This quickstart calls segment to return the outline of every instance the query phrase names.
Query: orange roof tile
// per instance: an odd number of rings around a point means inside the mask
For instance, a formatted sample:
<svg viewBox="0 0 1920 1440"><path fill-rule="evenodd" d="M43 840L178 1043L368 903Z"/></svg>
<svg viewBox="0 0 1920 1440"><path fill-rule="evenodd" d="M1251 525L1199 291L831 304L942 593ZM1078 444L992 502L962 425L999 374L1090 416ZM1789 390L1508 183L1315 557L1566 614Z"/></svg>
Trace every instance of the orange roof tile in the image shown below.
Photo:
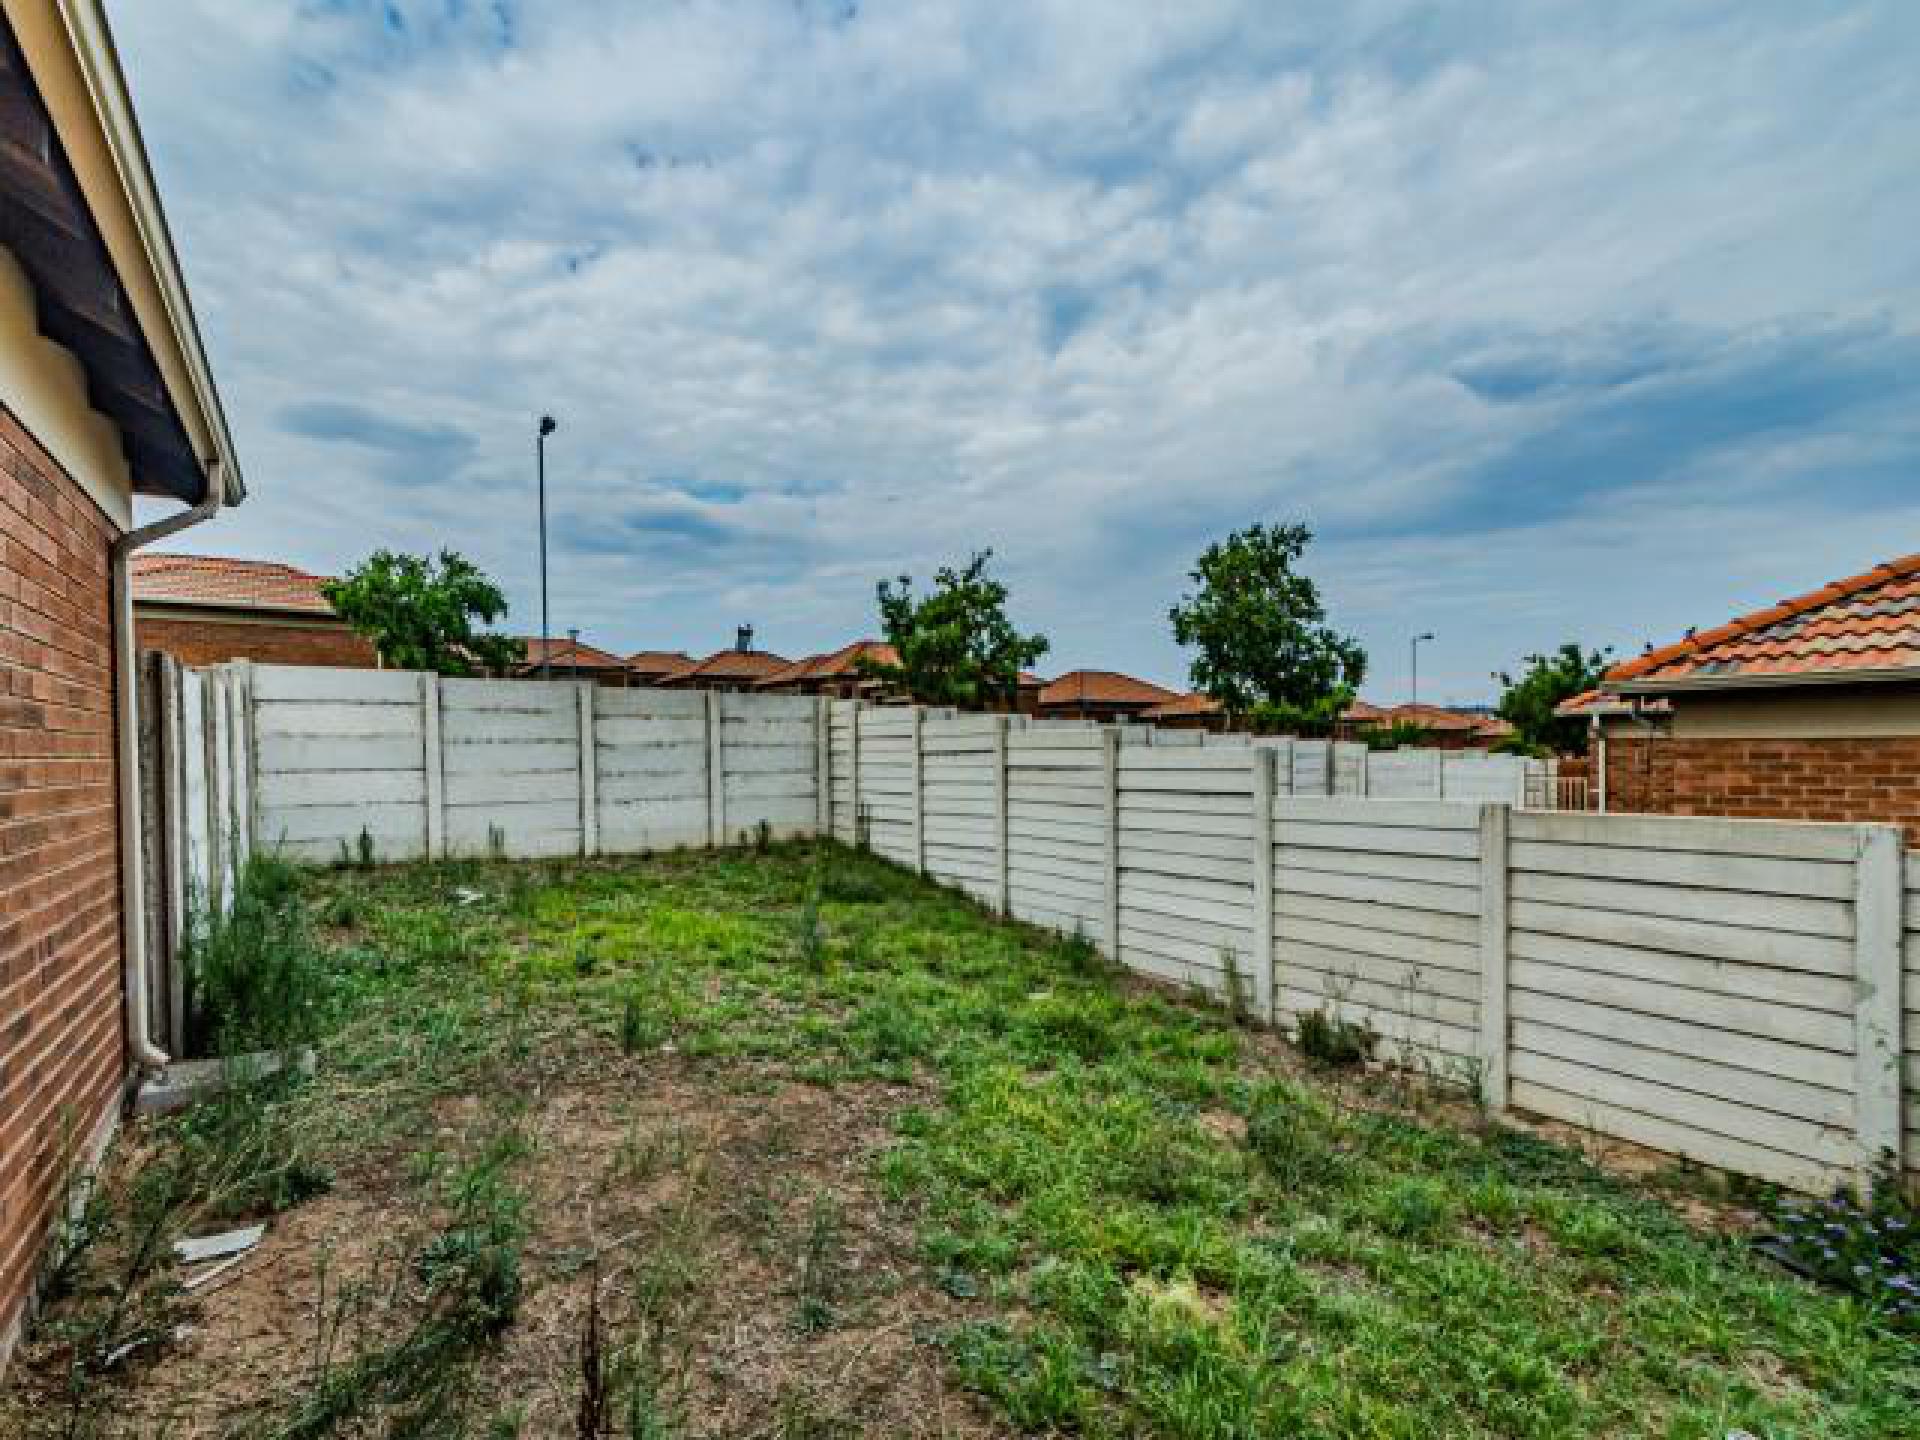
<svg viewBox="0 0 1920 1440"><path fill-rule="evenodd" d="M552 638L544 643L540 637L523 637L525 660L521 670L529 670L547 664L572 668L621 669L625 663L619 656L569 637Z"/></svg>
<svg viewBox="0 0 1920 1440"><path fill-rule="evenodd" d="M1140 705L1145 706L1161 705L1178 698L1175 692L1121 673L1096 670L1075 670L1057 678L1040 690L1039 703L1042 708L1080 704Z"/></svg>
<svg viewBox="0 0 1920 1440"><path fill-rule="evenodd" d="M897 652L891 645L877 640L862 639L833 652L815 655L790 663L759 680L756 685L768 687L805 681L857 678L861 675L859 663L863 658L878 664L898 664Z"/></svg>
<svg viewBox="0 0 1920 1440"><path fill-rule="evenodd" d="M1389 724L1398 725L1412 724L1429 731L1476 731L1487 717L1480 715L1464 713L1429 704L1403 704L1387 709L1384 717Z"/></svg>
<svg viewBox="0 0 1920 1440"><path fill-rule="evenodd" d="M758 680L791 663L784 657L771 652L729 648L718 651L702 660L663 678L662 684L686 684L704 680Z"/></svg>
<svg viewBox="0 0 1920 1440"><path fill-rule="evenodd" d="M130 559L134 600L142 602L300 613L330 616L334 613L319 588L332 577L309 573L278 562L168 553L136 552Z"/></svg>
<svg viewBox="0 0 1920 1440"><path fill-rule="evenodd" d="M1219 701L1198 693L1178 696L1172 700L1140 712L1139 719L1154 720L1216 715L1222 712L1223 708Z"/></svg>
<svg viewBox="0 0 1920 1440"><path fill-rule="evenodd" d="M1341 719L1352 723L1363 724L1377 722L1385 719L1388 713L1386 708L1372 704L1361 699L1355 699L1340 716Z"/></svg>
<svg viewBox="0 0 1920 1440"><path fill-rule="evenodd" d="M639 651L625 657L624 666L629 672L644 676L662 676L670 675L694 664L692 657L684 652L668 651Z"/></svg>
<svg viewBox="0 0 1920 1440"><path fill-rule="evenodd" d="M1724 624L1614 666L1602 681L1607 690L1630 682L1637 689L1667 681L1710 682L1716 679L1842 673L1861 670L1920 670L1920 553L1898 559Z"/></svg>

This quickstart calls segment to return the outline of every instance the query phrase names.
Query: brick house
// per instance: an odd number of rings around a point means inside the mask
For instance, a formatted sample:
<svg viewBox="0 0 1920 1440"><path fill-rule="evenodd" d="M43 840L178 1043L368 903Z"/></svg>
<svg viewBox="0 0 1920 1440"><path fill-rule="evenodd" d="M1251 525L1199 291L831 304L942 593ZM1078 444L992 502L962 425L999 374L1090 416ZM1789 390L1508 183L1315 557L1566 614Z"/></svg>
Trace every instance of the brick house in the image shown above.
<svg viewBox="0 0 1920 1440"><path fill-rule="evenodd" d="M1095 670L1075 670L1058 677L1039 690L1036 713L1043 718L1110 720L1138 718L1143 712L1179 700L1178 693L1118 672Z"/></svg>
<svg viewBox="0 0 1920 1440"><path fill-rule="evenodd" d="M160 650L189 665L209 665L239 658L278 664L375 668L380 663L373 645L339 618L320 590L329 578L275 562L180 554L143 553L133 556L132 569L136 634L140 650Z"/></svg>
<svg viewBox="0 0 1920 1440"><path fill-rule="evenodd" d="M1230 718L1222 705L1208 696L1195 693L1177 696L1171 700L1139 712L1136 719L1168 729L1189 729L1220 732L1228 728Z"/></svg>
<svg viewBox="0 0 1920 1440"><path fill-rule="evenodd" d="M524 637L525 661L511 671L515 678L589 680L604 686L622 687L635 683L625 658L581 641L575 629L563 639L544 641L538 637Z"/></svg>
<svg viewBox="0 0 1920 1440"><path fill-rule="evenodd" d="M789 666L791 661L771 652L736 647L717 652L657 681L663 687L742 692L754 689L759 681Z"/></svg>
<svg viewBox="0 0 1920 1440"><path fill-rule="evenodd" d="M1901 823L1911 843L1920 844L1920 556L1912 554L1614 666L1599 689L1565 703L1560 713L1587 717L1593 729L1595 778L1604 809L1653 813Z"/></svg>
<svg viewBox="0 0 1920 1440"><path fill-rule="evenodd" d="M866 639L854 642L835 651L808 657L775 670L756 682L755 688L764 692L824 695L839 698L874 698L885 688L884 684L863 672L861 662L891 665L898 663L897 653L891 645L881 641Z"/></svg>
<svg viewBox="0 0 1920 1440"><path fill-rule="evenodd" d="M624 665L632 684L642 686L658 685L668 677L693 665L692 657L684 652L672 651L639 651L627 656Z"/></svg>
<svg viewBox="0 0 1920 1440"><path fill-rule="evenodd" d="M1418 747L1453 751L1490 749L1515 733L1511 725L1495 715L1428 704L1410 703L1384 708L1357 699L1341 716L1335 730L1339 739L1364 739L1371 733L1409 725L1421 730Z"/></svg>
<svg viewBox="0 0 1920 1440"><path fill-rule="evenodd" d="M99 0L0 0L0 310L0 1363L17 1340L63 1173L105 1145L132 1069L166 1062L147 1039L144 934L124 918L142 913L139 834L130 553L245 497L239 472ZM189 507L136 529L134 495Z"/></svg>

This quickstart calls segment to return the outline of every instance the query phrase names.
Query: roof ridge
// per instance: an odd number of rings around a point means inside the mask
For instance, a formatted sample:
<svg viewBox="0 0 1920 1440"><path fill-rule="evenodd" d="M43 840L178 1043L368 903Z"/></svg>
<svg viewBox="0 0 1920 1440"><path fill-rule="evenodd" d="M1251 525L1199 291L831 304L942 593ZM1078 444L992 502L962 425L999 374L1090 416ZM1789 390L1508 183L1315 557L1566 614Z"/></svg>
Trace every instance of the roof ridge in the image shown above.
<svg viewBox="0 0 1920 1440"><path fill-rule="evenodd" d="M1679 641L1616 664L1603 675L1603 685L1629 680L1701 650L1740 637L1851 596L1876 585L1920 572L1920 551L1881 564L1853 576L1831 582L1815 590L1748 613L1709 630L1696 632Z"/></svg>

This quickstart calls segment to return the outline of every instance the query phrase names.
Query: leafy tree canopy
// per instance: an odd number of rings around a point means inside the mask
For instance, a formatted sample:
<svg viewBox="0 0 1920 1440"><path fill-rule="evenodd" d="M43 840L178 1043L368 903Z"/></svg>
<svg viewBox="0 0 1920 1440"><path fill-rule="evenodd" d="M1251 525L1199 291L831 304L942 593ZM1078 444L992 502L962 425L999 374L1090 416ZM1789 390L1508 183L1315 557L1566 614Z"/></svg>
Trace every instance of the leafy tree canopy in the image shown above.
<svg viewBox="0 0 1920 1440"><path fill-rule="evenodd" d="M1570 697L1597 687L1609 664L1609 651L1583 649L1579 644L1568 642L1549 655L1525 656L1526 669L1517 677L1506 672L1496 672L1494 677L1503 687L1497 713L1515 727L1514 748L1562 754L1585 754L1589 732L1585 720L1554 716L1555 707Z"/></svg>
<svg viewBox="0 0 1920 1440"><path fill-rule="evenodd" d="M1256 524L1206 548L1189 576L1197 588L1168 611L1177 643L1197 650L1189 668L1192 685L1236 714L1331 722L1352 698L1364 676L1367 656L1358 642L1331 629L1315 583L1294 569L1313 537L1306 524Z"/></svg>
<svg viewBox="0 0 1920 1440"><path fill-rule="evenodd" d="M476 630L476 624L491 624L505 615L508 607L502 590L478 568L454 551L442 550L437 559L380 550L342 577L323 586L323 594L343 620L373 643L385 665L402 669L432 671L449 677L501 672L524 658L525 647L518 639Z"/></svg>
<svg viewBox="0 0 1920 1440"><path fill-rule="evenodd" d="M1007 586L986 574L992 551L976 552L964 568L942 567L936 572L931 592L916 597L910 576L877 584L880 618L885 638L898 655L898 665L861 660L865 672L895 685L920 703L968 708L1011 702L1017 693L1019 672L1037 661L1050 647L1044 635L1021 635L1006 616Z"/></svg>

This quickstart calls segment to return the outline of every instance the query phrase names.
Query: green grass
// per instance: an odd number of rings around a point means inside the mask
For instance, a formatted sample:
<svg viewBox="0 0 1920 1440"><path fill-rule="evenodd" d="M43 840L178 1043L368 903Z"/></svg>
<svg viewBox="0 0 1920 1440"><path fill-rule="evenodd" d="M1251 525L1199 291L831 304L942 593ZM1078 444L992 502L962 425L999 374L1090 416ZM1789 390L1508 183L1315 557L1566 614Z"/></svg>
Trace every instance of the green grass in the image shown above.
<svg viewBox="0 0 1920 1440"><path fill-rule="evenodd" d="M563 1078L571 1054L656 1057L716 1086L911 1082L874 1173L879 1193L911 1221L928 1285L954 1298L959 1319L921 1337L953 1375L1013 1427L1032 1434L1195 1437L1726 1436L1920 1437L1920 1348L1864 1303L1793 1280L1751 1255L1746 1235L1697 1233L1652 1192L1608 1177L1575 1153L1508 1129L1405 1108L1407 1085L1376 1094L1351 1074L1304 1071L1228 1014L1111 974L1085 947L1007 923L870 859L820 847L774 845L765 852L537 867L468 864L327 873L309 882L314 912L352 922L331 935L325 1005L332 1102L306 1118L315 1153L402 1143L437 1096L472 1090L509 1061ZM822 1196L798 1244L791 1326L830 1333L841 1315L840 1213ZM487 1268L510 1237L475 1223L442 1242L496 1302L511 1278ZM639 1185L669 1161L670 1132L632 1132L607 1162ZM514 1231L520 1215L490 1194L487 1224Z"/></svg>

